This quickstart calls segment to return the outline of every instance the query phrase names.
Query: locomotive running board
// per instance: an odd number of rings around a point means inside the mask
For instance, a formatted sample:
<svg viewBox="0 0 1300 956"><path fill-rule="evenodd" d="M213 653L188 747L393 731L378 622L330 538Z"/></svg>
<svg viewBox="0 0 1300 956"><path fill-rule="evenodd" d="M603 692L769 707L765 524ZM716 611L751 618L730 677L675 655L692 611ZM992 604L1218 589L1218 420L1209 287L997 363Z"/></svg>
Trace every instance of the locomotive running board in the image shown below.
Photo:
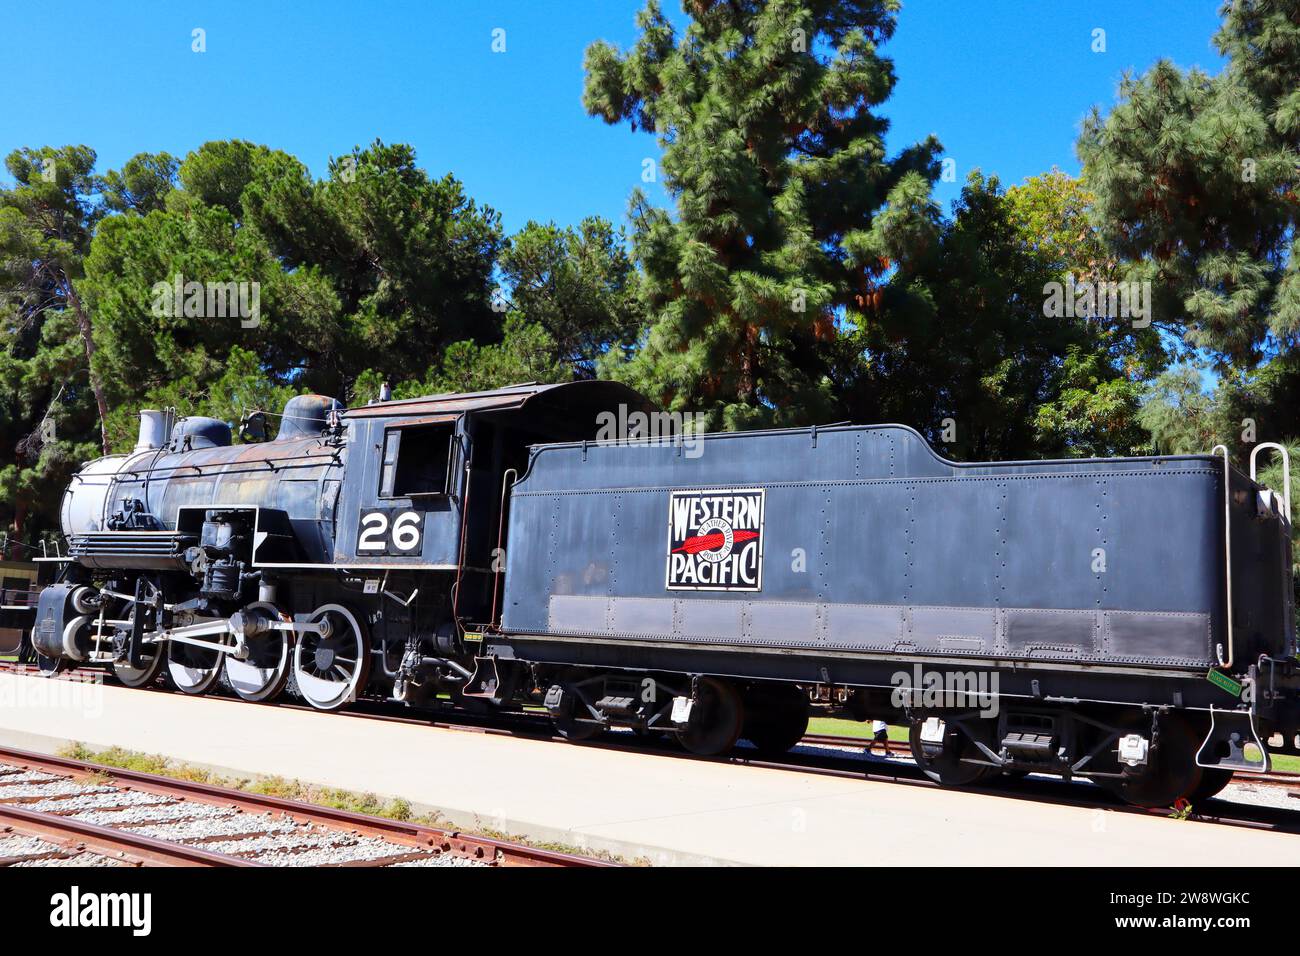
<svg viewBox="0 0 1300 956"><path fill-rule="evenodd" d="M1271 765L1269 753L1261 741L1255 728L1253 712L1217 710L1211 706L1212 721L1210 730L1197 752L1195 762L1200 767L1232 770L1236 772L1267 773ZM1253 746L1260 756L1254 760L1249 755L1249 750Z"/></svg>

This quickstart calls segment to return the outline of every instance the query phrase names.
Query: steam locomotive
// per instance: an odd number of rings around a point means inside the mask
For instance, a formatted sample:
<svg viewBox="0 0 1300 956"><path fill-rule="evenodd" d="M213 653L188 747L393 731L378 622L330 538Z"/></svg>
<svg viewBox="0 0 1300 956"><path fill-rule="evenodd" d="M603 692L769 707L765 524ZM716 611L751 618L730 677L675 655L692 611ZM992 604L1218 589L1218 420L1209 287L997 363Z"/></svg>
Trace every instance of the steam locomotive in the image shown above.
<svg viewBox="0 0 1300 956"><path fill-rule="evenodd" d="M1209 455L966 464L943 460L906 426L832 426L740 433L601 436L600 423L656 414L645 398L619 383L591 381L389 401L348 409L321 395L292 398L271 441L262 414L249 417L237 446L226 422L144 410L134 451L86 463L65 492L61 522L70 546L58 582L41 592L33 639L44 668L105 667L131 688L165 678L187 695L225 688L248 701L271 702L287 690L316 708L332 711L364 696L431 708L545 706L562 736L580 740L613 726L672 737L695 754L727 753L742 738L764 753L795 746L820 706L908 725L918 765L940 784L966 786L1003 772L1043 772L1090 779L1141 805L1206 799L1238 772L1267 771L1270 752L1300 753L1300 685L1295 644L1289 501L1233 467L1224 448Z"/></svg>

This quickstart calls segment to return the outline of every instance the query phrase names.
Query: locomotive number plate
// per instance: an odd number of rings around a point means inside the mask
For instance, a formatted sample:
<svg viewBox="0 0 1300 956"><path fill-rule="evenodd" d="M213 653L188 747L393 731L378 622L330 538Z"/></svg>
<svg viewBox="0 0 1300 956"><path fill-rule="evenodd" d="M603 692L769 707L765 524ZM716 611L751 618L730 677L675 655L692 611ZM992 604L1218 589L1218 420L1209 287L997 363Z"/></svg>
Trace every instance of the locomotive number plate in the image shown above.
<svg viewBox="0 0 1300 956"><path fill-rule="evenodd" d="M406 555L419 554L422 548L424 514L410 509L378 509L360 512L356 550L359 555Z"/></svg>

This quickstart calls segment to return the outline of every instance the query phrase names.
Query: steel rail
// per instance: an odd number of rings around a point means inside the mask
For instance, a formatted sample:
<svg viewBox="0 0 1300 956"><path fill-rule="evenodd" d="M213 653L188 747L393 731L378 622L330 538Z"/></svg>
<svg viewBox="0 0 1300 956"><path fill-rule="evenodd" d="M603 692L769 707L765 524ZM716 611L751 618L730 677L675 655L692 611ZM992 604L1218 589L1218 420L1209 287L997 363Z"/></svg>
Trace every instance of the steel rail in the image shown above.
<svg viewBox="0 0 1300 956"><path fill-rule="evenodd" d="M262 866L253 861L205 850L195 846L164 841L127 830L117 829L58 815L27 810L18 805L0 804L0 826L63 845L74 844L71 849L86 850L108 856L133 858L146 865L163 866L230 867Z"/></svg>
<svg viewBox="0 0 1300 956"><path fill-rule="evenodd" d="M537 848L498 839L411 822L385 818L273 796L246 792L210 784L118 768L70 758L46 755L8 747L0 747L0 762L69 774L93 774L135 789L238 808L245 811L281 813L296 820L388 839L424 849L434 848L460 856L506 866L585 867L617 866L610 862Z"/></svg>

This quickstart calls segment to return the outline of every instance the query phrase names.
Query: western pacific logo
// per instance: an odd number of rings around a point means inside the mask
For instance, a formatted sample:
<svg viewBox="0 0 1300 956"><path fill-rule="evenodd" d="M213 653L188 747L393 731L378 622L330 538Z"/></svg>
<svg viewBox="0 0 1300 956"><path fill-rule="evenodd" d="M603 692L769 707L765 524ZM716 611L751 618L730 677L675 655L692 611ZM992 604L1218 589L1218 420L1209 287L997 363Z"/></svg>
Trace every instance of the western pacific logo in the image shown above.
<svg viewBox="0 0 1300 956"><path fill-rule="evenodd" d="M675 491L671 493L669 507L669 534L666 574L666 590L761 590L765 491L761 489L703 491Z"/></svg>

